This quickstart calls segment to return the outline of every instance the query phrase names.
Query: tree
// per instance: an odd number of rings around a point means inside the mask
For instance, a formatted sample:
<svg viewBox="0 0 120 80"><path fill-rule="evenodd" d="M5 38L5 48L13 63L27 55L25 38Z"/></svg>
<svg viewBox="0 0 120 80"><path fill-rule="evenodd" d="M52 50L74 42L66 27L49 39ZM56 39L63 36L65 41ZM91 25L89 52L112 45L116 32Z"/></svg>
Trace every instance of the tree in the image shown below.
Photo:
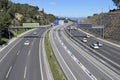
<svg viewBox="0 0 120 80"><path fill-rule="evenodd" d="M119 10L120 8L120 0L112 0L117 7Z"/></svg>
<svg viewBox="0 0 120 80"><path fill-rule="evenodd" d="M1 42L2 34L3 34L5 29L7 29L11 23L11 20L10 15L4 12L2 14L1 12L0 21L0 40Z"/></svg>

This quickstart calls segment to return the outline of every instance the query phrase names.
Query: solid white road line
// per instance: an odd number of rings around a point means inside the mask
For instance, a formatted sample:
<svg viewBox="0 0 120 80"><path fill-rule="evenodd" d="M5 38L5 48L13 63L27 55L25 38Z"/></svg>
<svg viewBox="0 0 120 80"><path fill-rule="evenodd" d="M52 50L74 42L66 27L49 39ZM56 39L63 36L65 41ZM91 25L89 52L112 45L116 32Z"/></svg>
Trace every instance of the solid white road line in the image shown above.
<svg viewBox="0 0 120 80"><path fill-rule="evenodd" d="M42 80L44 80L43 73L42 64L41 59L41 55L40 54L41 54L40 50L39 50L39 59L40 65L40 69ZM40 49L42 48L40 47L41 45L41 39L39 42L39 49Z"/></svg>
<svg viewBox="0 0 120 80"><path fill-rule="evenodd" d="M16 44L10 48L6 54L0 59L0 63L1 63L3 59L7 56L10 51L22 40L18 40L20 41L16 42Z"/></svg>
<svg viewBox="0 0 120 80"><path fill-rule="evenodd" d="M24 75L24 80L26 78L27 66L25 66Z"/></svg>
<svg viewBox="0 0 120 80"><path fill-rule="evenodd" d="M69 67L63 58L58 49L55 43L54 42L53 38L52 37L52 42L56 49L59 55L67 68L70 72L74 79L74 80L78 80L77 79L74 75Z"/></svg>
<svg viewBox="0 0 120 80"><path fill-rule="evenodd" d="M6 80L7 79L12 69L12 66L11 66L8 71L6 76Z"/></svg>

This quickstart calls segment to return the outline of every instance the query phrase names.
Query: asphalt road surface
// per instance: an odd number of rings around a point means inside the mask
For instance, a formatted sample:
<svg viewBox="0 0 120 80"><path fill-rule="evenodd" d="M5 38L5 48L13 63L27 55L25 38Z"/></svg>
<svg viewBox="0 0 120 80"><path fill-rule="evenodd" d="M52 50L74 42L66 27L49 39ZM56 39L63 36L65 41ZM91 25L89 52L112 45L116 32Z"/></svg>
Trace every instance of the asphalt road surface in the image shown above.
<svg viewBox="0 0 120 80"><path fill-rule="evenodd" d="M44 70L45 71L43 67L44 66L43 63L42 65L43 61L41 57L42 56L41 49L42 51L41 46L42 42L41 42L43 38L43 33L44 33L46 29L44 28L38 28L36 29L31 31L20 37L16 37L18 38L14 41L4 49L0 52L0 80L43 80L43 79L47 80L46 76L43 74L45 74ZM28 45L24 45L25 40L26 41L28 41L31 43Z"/></svg>
<svg viewBox="0 0 120 80"><path fill-rule="evenodd" d="M50 35L50 40L51 44L55 57L56 55L56 60L57 58L59 65L60 63L61 68L66 76L68 80L119 80L120 78L120 76L108 67L102 63L94 57L89 54L93 54L88 50L88 52L83 49L85 47L80 47L83 46L76 41L77 40L72 40L70 36L68 35L67 34L64 30L65 27L69 25L70 24L66 24L68 25L56 26L51 30ZM74 33L79 34L81 33L72 32L70 33L76 34ZM76 38L78 38L77 36ZM80 45L82 46L79 46Z"/></svg>
<svg viewBox="0 0 120 80"><path fill-rule="evenodd" d="M72 39L76 40L79 44L81 44L86 47L87 45L87 49L91 49L90 50L92 49L91 46L93 43L99 42L103 44L103 46L98 49L93 49L99 53L100 54L98 54L94 52L93 51L91 55L93 55L93 54L98 56L103 60L109 64L105 64L112 69L117 73L120 75L120 48L113 45L107 43L99 40L93 37L87 38L87 43L82 43L82 39L87 36L86 35L86 34L83 33L78 30L76 30L72 29L74 30L69 31L71 30L68 30L69 33L71 33ZM111 66L113 67L110 67Z"/></svg>

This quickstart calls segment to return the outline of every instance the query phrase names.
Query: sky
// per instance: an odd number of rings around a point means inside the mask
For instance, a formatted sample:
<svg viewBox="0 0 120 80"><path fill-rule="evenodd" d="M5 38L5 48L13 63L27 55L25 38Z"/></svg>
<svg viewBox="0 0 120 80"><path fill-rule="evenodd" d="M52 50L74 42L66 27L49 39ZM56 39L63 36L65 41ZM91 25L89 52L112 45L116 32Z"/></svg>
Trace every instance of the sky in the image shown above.
<svg viewBox="0 0 120 80"><path fill-rule="evenodd" d="M113 0L11 0L12 2L17 3L25 4L26 3L30 5L37 6L38 6L40 10L44 9L45 12L49 14L52 14L56 16L71 17L84 17L91 16L96 13L98 14L102 12L108 12L110 8L111 9L117 8L116 7L112 1Z"/></svg>

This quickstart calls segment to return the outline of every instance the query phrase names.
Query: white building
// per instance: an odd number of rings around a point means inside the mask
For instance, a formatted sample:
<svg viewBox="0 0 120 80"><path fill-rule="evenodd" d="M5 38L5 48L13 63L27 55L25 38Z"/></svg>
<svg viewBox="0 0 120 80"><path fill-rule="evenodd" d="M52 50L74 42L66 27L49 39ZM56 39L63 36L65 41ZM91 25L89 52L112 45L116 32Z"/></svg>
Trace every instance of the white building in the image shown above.
<svg viewBox="0 0 120 80"><path fill-rule="evenodd" d="M64 25L64 20L59 20L59 25Z"/></svg>

